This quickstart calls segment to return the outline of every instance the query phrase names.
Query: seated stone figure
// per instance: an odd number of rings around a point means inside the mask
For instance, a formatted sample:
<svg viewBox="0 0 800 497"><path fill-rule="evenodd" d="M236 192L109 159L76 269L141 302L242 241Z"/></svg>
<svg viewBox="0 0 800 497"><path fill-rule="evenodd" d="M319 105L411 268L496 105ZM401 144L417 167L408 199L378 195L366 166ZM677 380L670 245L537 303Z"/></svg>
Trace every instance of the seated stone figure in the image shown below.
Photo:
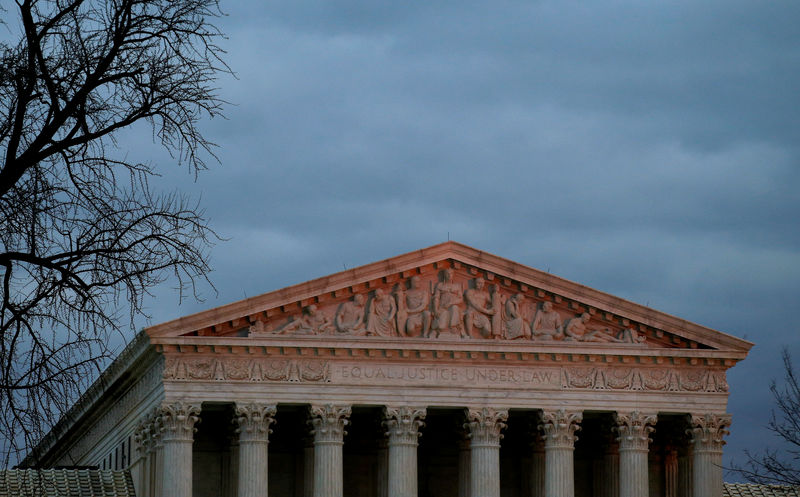
<svg viewBox="0 0 800 497"><path fill-rule="evenodd" d="M562 319L559 313L553 309L551 302L547 301L542 303L541 308L536 315L532 327L533 339L552 340L560 340L564 338L562 327Z"/></svg>
<svg viewBox="0 0 800 497"><path fill-rule="evenodd" d="M353 298L353 300L342 303L337 312L335 318L335 323L337 330L341 333L345 333L355 335L362 335L366 333L364 321L365 309L365 299L363 294L356 294Z"/></svg>

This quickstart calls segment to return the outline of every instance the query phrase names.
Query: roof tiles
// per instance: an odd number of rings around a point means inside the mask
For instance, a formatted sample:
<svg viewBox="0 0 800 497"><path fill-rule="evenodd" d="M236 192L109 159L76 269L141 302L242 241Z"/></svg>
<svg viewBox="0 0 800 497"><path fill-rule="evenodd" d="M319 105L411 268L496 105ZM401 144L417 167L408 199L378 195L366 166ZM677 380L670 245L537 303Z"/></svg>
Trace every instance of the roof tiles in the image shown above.
<svg viewBox="0 0 800 497"><path fill-rule="evenodd" d="M0 497L135 497L135 493L132 479L128 471L99 470L95 469L15 469L13 470L0 470Z"/></svg>

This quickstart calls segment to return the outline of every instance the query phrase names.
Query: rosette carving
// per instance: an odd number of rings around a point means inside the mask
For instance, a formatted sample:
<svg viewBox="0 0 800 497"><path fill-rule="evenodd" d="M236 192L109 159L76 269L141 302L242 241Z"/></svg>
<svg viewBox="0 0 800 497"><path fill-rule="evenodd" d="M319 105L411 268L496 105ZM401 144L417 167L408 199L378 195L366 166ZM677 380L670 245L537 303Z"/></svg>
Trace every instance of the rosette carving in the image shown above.
<svg viewBox="0 0 800 497"><path fill-rule="evenodd" d="M507 426L506 422L508 418L508 410L485 407L480 409L468 409L467 414L467 423L463 426L469 430L469 436L472 446L482 445L499 446L502 436L501 431Z"/></svg>
<svg viewBox="0 0 800 497"><path fill-rule="evenodd" d="M347 418L351 415L351 406L325 405L312 405L310 408L310 422L315 443L326 442L342 442L343 438L346 433L345 428L349 421Z"/></svg>
<svg viewBox="0 0 800 497"><path fill-rule="evenodd" d="M541 415L539 429L544 433L545 447L550 448L572 448L577 438L574 433L579 430L582 419L582 413L575 411L566 411L564 408L556 411L544 411Z"/></svg>
<svg viewBox="0 0 800 497"><path fill-rule="evenodd" d="M424 425L424 421L426 414L426 409L417 407L385 407L383 424L386 430L390 445L416 445L420 435L419 430Z"/></svg>
<svg viewBox="0 0 800 497"><path fill-rule="evenodd" d="M615 413L614 416L616 424L615 430L618 435L617 440L620 445L620 450L647 450L651 440L649 436L656 429L652 426L657 422L657 415L653 414L644 414L638 411L633 411L629 413Z"/></svg>
<svg viewBox="0 0 800 497"><path fill-rule="evenodd" d="M158 431L164 440L174 440L193 441L193 435L196 430L195 426L199 421L200 406L196 404L186 403L179 401L162 404L158 412L156 423L158 427Z"/></svg>
<svg viewBox="0 0 800 497"><path fill-rule="evenodd" d="M692 437L691 441L696 451L717 451L721 452L722 448L725 443L723 437L730 433L727 428L731 425L731 415L720 415L707 413L702 415L692 415L690 422L691 428L686 432Z"/></svg>
<svg viewBox="0 0 800 497"><path fill-rule="evenodd" d="M235 408L234 422L237 426L236 432L239 434L239 440L243 442L252 441L267 441L272 431L269 427L275 422L276 406L253 403L250 403L241 405L237 404Z"/></svg>

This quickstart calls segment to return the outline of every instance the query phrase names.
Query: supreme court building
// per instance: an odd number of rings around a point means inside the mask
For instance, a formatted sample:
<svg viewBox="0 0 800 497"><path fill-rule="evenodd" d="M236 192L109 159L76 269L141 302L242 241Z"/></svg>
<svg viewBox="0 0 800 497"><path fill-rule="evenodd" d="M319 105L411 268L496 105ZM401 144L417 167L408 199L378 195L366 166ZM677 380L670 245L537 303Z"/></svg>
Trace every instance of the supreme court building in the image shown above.
<svg viewBox="0 0 800 497"><path fill-rule="evenodd" d="M448 242L150 327L136 338L30 456L44 465L91 465L106 469L131 469L138 496L142 497L343 497L722 497L722 450L731 419L726 410L729 389L725 372L745 357L752 343L454 242Z"/></svg>

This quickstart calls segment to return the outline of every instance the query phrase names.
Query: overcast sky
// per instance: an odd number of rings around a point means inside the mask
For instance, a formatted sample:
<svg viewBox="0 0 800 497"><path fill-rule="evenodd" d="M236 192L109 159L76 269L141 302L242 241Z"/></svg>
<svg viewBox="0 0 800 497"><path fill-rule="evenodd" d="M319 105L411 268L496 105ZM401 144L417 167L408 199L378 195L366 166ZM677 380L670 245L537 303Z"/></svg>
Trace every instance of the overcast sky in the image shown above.
<svg viewBox="0 0 800 497"><path fill-rule="evenodd" d="M214 227L228 240L217 245L211 256L218 295L205 288L206 302L178 302L164 291L149 306L152 324L452 239L757 343L747 360L730 370L730 411L734 417L726 458L741 461L743 448L758 450L768 443L769 381L781 378L780 350L787 346L800 363L800 228L800 91L800 3L796 1L476 1L300 0L292 1L223 1L226 60L239 77L220 80L221 95L230 102L226 119L206 123L207 136L218 144L220 162L195 182L151 144L149 135L130 137L130 147L163 167L165 188L178 187L200 197Z"/></svg>

